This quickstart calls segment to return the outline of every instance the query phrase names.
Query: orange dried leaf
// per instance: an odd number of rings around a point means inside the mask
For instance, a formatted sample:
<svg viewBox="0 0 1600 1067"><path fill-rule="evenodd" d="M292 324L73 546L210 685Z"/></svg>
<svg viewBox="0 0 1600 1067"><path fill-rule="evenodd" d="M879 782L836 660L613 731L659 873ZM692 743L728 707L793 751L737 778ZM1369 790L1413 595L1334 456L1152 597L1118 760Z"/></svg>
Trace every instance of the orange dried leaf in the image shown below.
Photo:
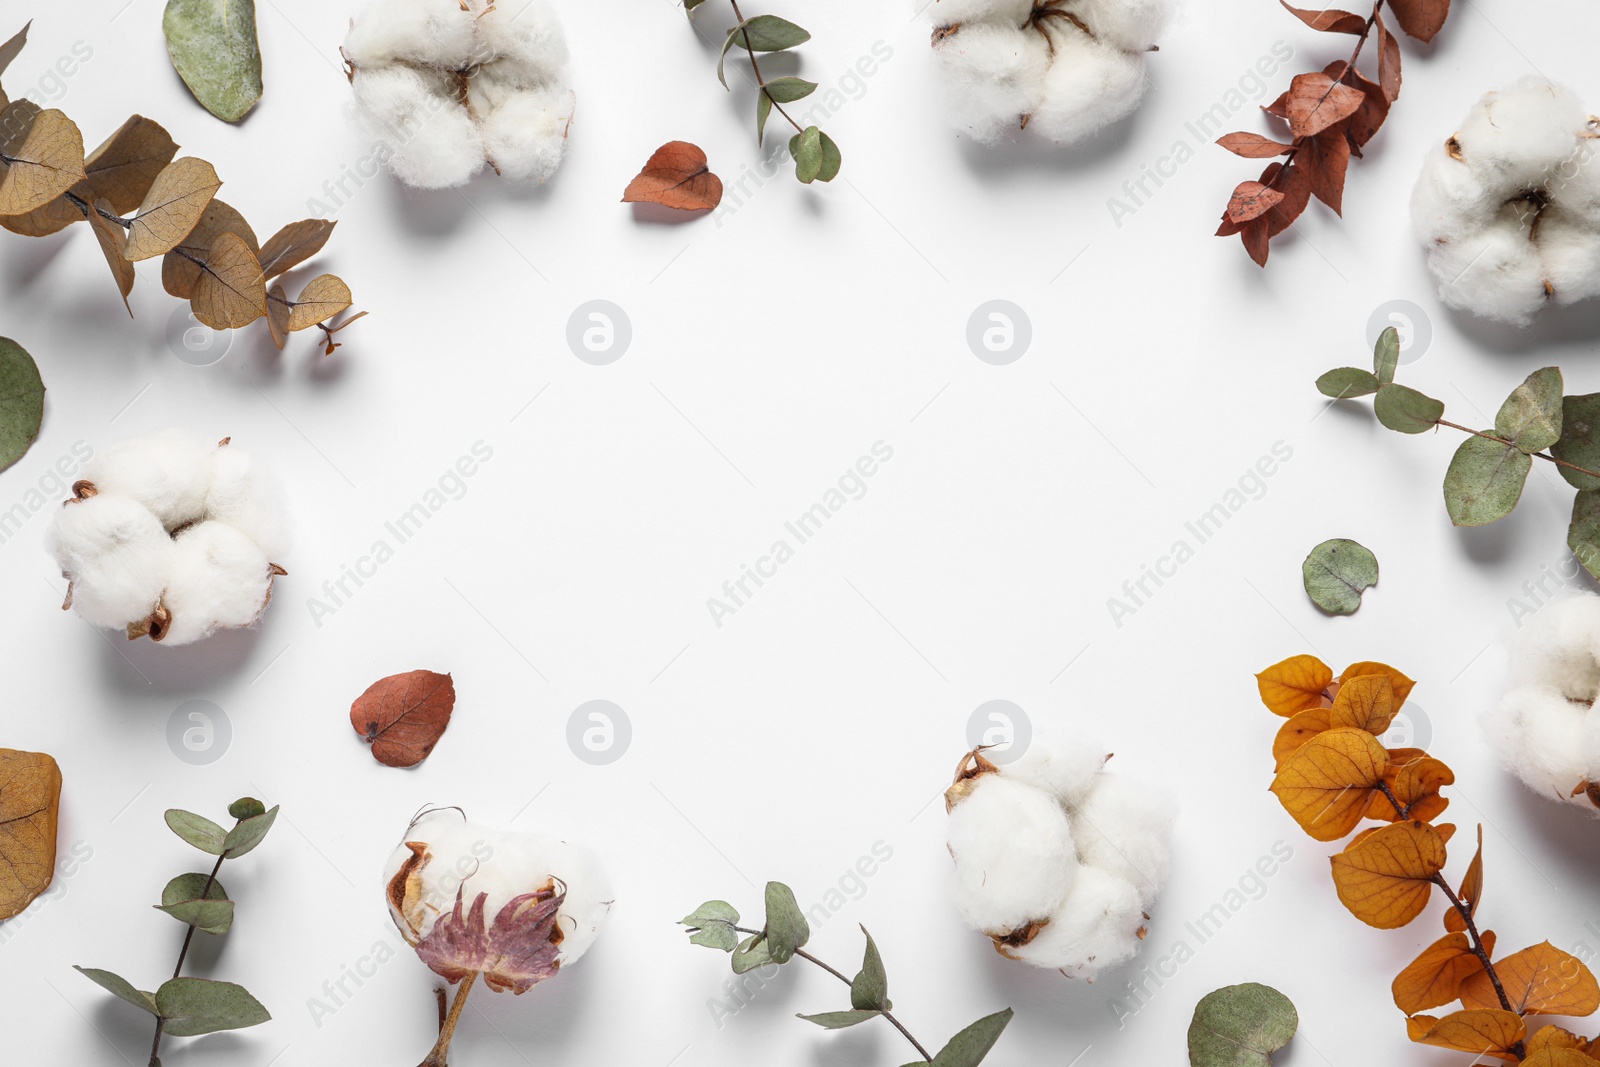
<svg viewBox="0 0 1600 1067"><path fill-rule="evenodd" d="M1404 816L1396 812L1386 796L1382 808L1375 802L1369 816L1393 822L1403 818L1430 823L1448 807L1449 800L1439 795L1440 788L1454 783L1454 775L1450 768L1441 761L1431 757L1424 757L1408 763L1397 771L1391 783L1391 790L1407 812Z"/></svg>
<svg viewBox="0 0 1600 1067"><path fill-rule="evenodd" d="M1593 1067L1597 1061L1580 1051L1563 1047L1547 1047L1530 1055L1523 1062L1524 1067Z"/></svg>
<svg viewBox="0 0 1600 1067"><path fill-rule="evenodd" d="M1360 676L1343 681L1334 699L1330 714L1330 724L1334 727L1353 727L1379 736L1388 729L1394 713L1395 703L1392 681L1384 674Z"/></svg>
<svg viewBox="0 0 1600 1067"><path fill-rule="evenodd" d="M1461 900L1468 905L1470 912L1474 913L1481 898L1483 889L1483 827L1480 823L1477 830L1477 850L1461 883L1458 895Z"/></svg>
<svg viewBox="0 0 1600 1067"><path fill-rule="evenodd" d="M1514 1013L1497 1009L1457 1011L1441 1018L1423 1015L1409 1017L1407 1025L1409 1038L1415 1042L1480 1055L1487 1055L1514 1062L1519 1058L1509 1050L1526 1037L1526 1027L1522 1019Z"/></svg>
<svg viewBox="0 0 1600 1067"><path fill-rule="evenodd" d="M1399 98L1402 82L1402 58L1398 40L1388 28L1380 14L1375 14L1375 27L1378 32L1379 55L1378 60L1379 82L1384 96L1391 104Z"/></svg>
<svg viewBox="0 0 1600 1067"><path fill-rule="evenodd" d="M722 181L709 170L707 158L703 150L690 142L672 141L658 148L638 175L630 182L623 195L622 203L653 203L680 210L707 210L717 207L723 197Z"/></svg>
<svg viewBox="0 0 1600 1067"><path fill-rule="evenodd" d="M1386 750L1367 732L1351 728L1334 728L1313 736L1289 757L1270 788L1286 809L1309 835L1324 842L1345 836L1359 824L1370 803L1373 788L1382 780L1387 761Z"/></svg>
<svg viewBox="0 0 1600 1067"><path fill-rule="evenodd" d="M1340 676L1341 683L1359 677L1376 674L1386 675L1390 680L1393 687L1393 695L1396 710L1402 706L1415 685L1415 681L1392 667L1385 664L1371 661L1363 661L1348 666Z"/></svg>
<svg viewBox="0 0 1600 1067"><path fill-rule="evenodd" d="M1590 1043L1580 1036L1550 1023L1536 1031L1527 1041L1526 1048L1530 1055L1546 1049L1573 1049L1582 1052L1588 1048Z"/></svg>
<svg viewBox="0 0 1600 1067"><path fill-rule="evenodd" d="M423 761L448 726L456 699L452 676L427 670L414 670L381 679L373 684L351 705L350 720L355 731L372 745L373 756L381 763L393 767L411 767Z"/></svg>
<svg viewBox="0 0 1600 1067"><path fill-rule="evenodd" d="M1318 707L1294 715L1281 727L1274 741L1273 750L1275 761L1275 771L1280 771L1288 758L1314 736L1330 728L1330 709Z"/></svg>
<svg viewBox="0 0 1600 1067"><path fill-rule="evenodd" d="M1332 872L1339 899L1353 914L1367 924L1382 929L1393 929L1409 923L1426 907L1432 888L1431 880L1447 862L1445 841L1441 831L1421 822L1405 822L1379 828L1331 858Z"/></svg>
<svg viewBox="0 0 1600 1067"><path fill-rule="evenodd" d="M1459 1000L1462 981L1483 970L1482 960L1474 952L1470 940L1465 933L1451 933L1428 947L1398 975L1392 984L1392 995L1397 1006L1409 1016ZM1490 932L1483 935L1485 950L1492 953L1495 936Z"/></svg>
<svg viewBox="0 0 1600 1067"><path fill-rule="evenodd" d="M1548 942L1543 942L1495 962L1495 968L1512 1008L1522 1014L1547 1014L1581 1017L1600 1009L1600 985L1588 967L1575 957L1556 948ZM1500 1007L1500 1001L1486 973L1467 980L1462 986L1461 997L1464 1008Z"/></svg>
<svg viewBox="0 0 1600 1067"><path fill-rule="evenodd" d="M1262 701L1273 713L1286 717L1322 705L1324 692L1334 679L1331 669L1314 656L1303 654L1291 657L1269 667L1255 676Z"/></svg>
<svg viewBox="0 0 1600 1067"><path fill-rule="evenodd" d="M50 885L54 875L61 776L56 760L46 754L0 748L0 920L8 919L21 912Z"/></svg>

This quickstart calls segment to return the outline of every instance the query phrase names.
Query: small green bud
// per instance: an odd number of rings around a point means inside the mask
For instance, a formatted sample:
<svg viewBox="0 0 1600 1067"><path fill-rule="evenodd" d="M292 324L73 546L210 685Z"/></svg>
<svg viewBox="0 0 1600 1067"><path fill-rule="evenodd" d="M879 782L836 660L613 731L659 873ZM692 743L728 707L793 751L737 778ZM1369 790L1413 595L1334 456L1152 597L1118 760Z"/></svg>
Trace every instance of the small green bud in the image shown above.
<svg viewBox="0 0 1600 1067"><path fill-rule="evenodd" d="M243 797L230 804L228 811L229 815L235 819L241 821L264 814L266 809L262 802L252 797Z"/></svg>

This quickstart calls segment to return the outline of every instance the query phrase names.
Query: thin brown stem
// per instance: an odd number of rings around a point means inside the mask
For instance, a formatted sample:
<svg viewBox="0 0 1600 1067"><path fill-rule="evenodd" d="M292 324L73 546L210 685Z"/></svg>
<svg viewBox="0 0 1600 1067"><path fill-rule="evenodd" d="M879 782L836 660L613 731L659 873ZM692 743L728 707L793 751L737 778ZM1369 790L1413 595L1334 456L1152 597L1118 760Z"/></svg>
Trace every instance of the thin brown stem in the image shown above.
<svg viewBox="0 0 1600 1067"><path fill-rule="evenodd" d="M1502 436L1485 431L1481 431L1443 419L1437 419L1435 425L1446 426L1476 436L1509 446L1514 446L1514 442ZM1600 473L1542 452L1529 453L1529 455L1595 478L1600 478Z"/></svg>
<svg viewBox="0 0 1600 1067"><path fill-rule="evenodd" d="M91 210L104 219L114 223L126 229L131 229L132 222L114 213L103 210L85 200L70 191L61 194L76 206L83 213L86 219Z"/></svg>
<svg viewBox="0 0 1600 1067"><path fill-rule="evenodd" d="M172 975L174 979L179 977L197 927L191 923L187 928L178 959ZM156 1067L159 1062L158 1053L164 1030L162 1018L157 1017L150 1055L149 1066ZM206 881L198 899L203 900L208 899L225 856L219 855Z"/></svg>
<svg viewBox="0 0 1600 1067"><path fill-rule="evenodd" d="M470 972L461 982L449 1010L442 1023L438 1040L428 1056L418 1067L447 1067L449 1046L465 1006L470 991L478 976L478 972Z"/></svg>
<svg viewBox="0 0 1600 1067"><path fill-rule="evenodd" d="M744 45L756 79L759 92L766 96L773 108L799 132L804 130L795 119L789 115L778 101L772 96L760 71L755 52L750 44L747 33L742 31L746 21L739 8L737 0L729 0L738 24L733 32L738 32Z"/></svg>

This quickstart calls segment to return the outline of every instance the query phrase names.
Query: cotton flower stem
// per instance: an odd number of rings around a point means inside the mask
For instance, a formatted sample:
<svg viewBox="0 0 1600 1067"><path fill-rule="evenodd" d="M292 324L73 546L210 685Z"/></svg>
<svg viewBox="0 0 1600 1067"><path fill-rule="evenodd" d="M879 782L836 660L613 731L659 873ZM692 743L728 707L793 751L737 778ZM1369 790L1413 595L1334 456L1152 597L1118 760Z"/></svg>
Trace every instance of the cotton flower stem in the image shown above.
<svg viewBox="0 0 1600 1067"><path fill-rule="evenodd" d="M187 928L178 959L172 975L174 979L180 977L183 965L192 942L196 928L192 923ZM150 1053L149 1067L159 1067L159 1048L164 1031L162 1018L157 1017ZM199 899L204 900L208 898L226 855L219 855L209 875L200 895Z"/></svg>
<svg viewBox="0 0 1600 1067"><path fill-rule="evenodd" d="M1342 83L1342 79L1348 72L1356 67L1357 61L1384 5L1385 0L1375 0L1372 12L1358 38L1354 49L1337 76L1333 80L1324 96L1323 101L1332 91L1334 86ZM1296 136L1290 149L1284 153L1285 164L1265 185L1270 189L1281 175L1287 172L1289 163L1309 138Z"/></svg>
<svg viewBox="0 0 1600 1067"><path fill-rule="evenodd" d="M898 1030L915 1049L925 1062L933 1062L933 1057L923 1046L891 1012L884 1010L879 1013ZM795 948L795 955L815 965L838 979L847 986L853 986L852 980L840 971L801 948ZM734 929L741 933L762 936L764 931L749 929L735 926ZM421 1067L433 1067L429 1063Z"/></svg>
<svg viewBox="0 0 1600 1067"><path fill-rule="evenodd" d="M478 976L478 972L470 972L461 982L447 1014L442 1019L438 1040L428 1056L418 1067L447 1067L449 1046L470 992Z"/></svg>
<svg viewBox="0 0 1600 1067"><path fill-rule="evenodd" d="M1496 434L1485 431L1474 430L1468 427L1439 418L1435 425L1446 426L1476 436L1509 446L1513 446L1514 442ZM1528 455L1595 478L1600 478L1600 472L1588 469L1558 458L1543 452L1535 452Z"/></svg>
<svg viewBox="0 0 1600 1067"><path fill-rule="evenodd" d="M740 33L758 85L758 90L767 97L775 110L799 132L803 132L803 128L788 114L780 103L772 96L760 71L755 52L750 44L747 33ZM742 29L746 21L739 8L737 0L729 0L738 24L736 32Z"/></svg>

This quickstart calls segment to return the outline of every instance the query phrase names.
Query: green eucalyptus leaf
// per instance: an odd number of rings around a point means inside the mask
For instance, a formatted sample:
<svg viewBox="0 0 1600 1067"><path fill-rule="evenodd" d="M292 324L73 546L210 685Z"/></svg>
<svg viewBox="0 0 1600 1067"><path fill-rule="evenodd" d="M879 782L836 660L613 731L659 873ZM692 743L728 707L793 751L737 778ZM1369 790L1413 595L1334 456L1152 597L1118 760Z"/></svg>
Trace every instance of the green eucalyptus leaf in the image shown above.
<svg viewBox="0 0 1600 1067"><path fill-rule="evenodd" d="M1600 489L1586 489L1576 493L1567 542L1573 553L1591 575L1600 578Z"/></svg>
<svg viewBox="0 0 1600 1067"><path fill-rule="evenodd" d="M817 83L808 81L797 77L785 76L766 82L766 92L777 104L789 103L811 95L817 87Z"/></svg>
<svg viewBox="0 0 1600 1067"><path fill-rule="evenodd" d="M1374 373L1381 385L1393 382L1400 355L1400 342L1397 328L1391 326L1382 331L1374 347Z"/></svg>
<svg viewBox="0 0 1600 1067"><path fill-rule="evenodd" d="M131 983L112 972L100 969L83 967L74 965L74 969L121 999L154 1015L159 1015L154 994L136 989Z"/></svg>
<svg viewBox="0 0 1600 1067"><path fill-rule="evenodd" d="M879 1017L881 1012L874 1010L848 1010L809 1014L798 1014L797 1017L829 1030L843 1029Z"/></svg>
<svg viewBox="0 0 1600 1067"><path fill-rule="evenodd" d="M223 855L228 834L220 825L200 815L178 809L168 809L164 817L167 825L181 838L201 851L213 855Z"/></svg>
<svg viewBox="0 0 1600 1067"><path fill-rule="evenodd" d="M1360 368L1344 367L1328 371L1316 380L1316 387L1323 395L1337 399L1359 397L1377 392L1381 384L1373 373Z"/></svg>
<svg viewBox="0 0 1600 1067"><path fill-rule="evenodd" d="M679 922L692 930L691 943L730 952L739 945L739 935L733 926L739 921L739 913L730 905L722 901L708 901Z"/></svg>
<svg viewBox="0 0 1600 1067"><path fill-rule="evenodd" d="M767 940L761 935L752 935L739 944L734 951L731 958L732 969L735 974L742 974L774 962Z"/></svg>
<svg viewBox="0 0 1600 1067"><path fill-rule="evenodd" d="M707 921L720 921L735 925L739 921L740 915L734 907L724 901L712 900L702 904L692 913L679 921L680 924L692 927L699 927Z"/></svg>
<svg viewBox="0 0 1600 1067"><path fill-rule="evenodd" d="M227 833L224 844L226 857L232 859L246 854L254 849L264 838L274 823L280 807L275 806L264 813L243 820Z"/></svg>
<svg viewBox="0 0 1600 1067"><path fill-rule="evenodd" d="M1565 396L1562 402L1561 438L1549 449L1556 458L1583 468L1600 471L1600 424L1600 393ZM1600 479L1557 464L1557 470L1568 483L1581 490L1600 489Z"/></svg>
<svg viewBox="0 0 1600 1067"><path fill-rule="evenodd" d="M220 1031L250 1027L270 1020L271 1016L254 996L237 984L193 977L179 977L167 981L155 992L155 1000L165 1034L172 1036L196 1036Z"/></svg>
<svg viewBox="0 0 1600 1067"><path fill-rule="evenodd" d="M0 470L4 470L22 458L37 437L42 423L45 388L34 360L21 346L11 339L0 337Z"/></svg>
<svg viewBox="0 0 1600 1067"><path fill-rule="evenodd" d="M933 1063L936 1067L976 1067L993 1047L1011 1020L1014 1012L1008 1007L1002 1011L985 1017L970 1025L954 1036L934 1058Z"/></svg>
<svg viewBox="0 0 1600 1067"><path fill-rule="evenodd" d="M1353 540L1339 538L1327 540L1317 545L1305 559L1302 566L1304 588L1311 599L1322 611L1334 615L1350 615L1361 606L1363 591L1377 583L1379 574L1378 562L1372 552Z"/></svg>
<svg viewBox="0 0 1600 1067"><path fill-rule="evenodd" d="M743 38L738 41L739 48L747 47L756 52L776 52L797 46L811 40L810 33L796 24L774 15L762 14L746 20L743 25ZM737 33L740 27L731 32Z"/></svg>
<svg viewBox="0 0 1600 1067"><path fill-rule="evenodd" d="M234 123L248 113L262 95L261 58L257 36L254 0L168 0L162 21L171 62L198 102L216 117Z"/></svg>
<svg viewBox="0 0 1600 1067"><path fill-rule="evenodd" d="M1444 411L1443 403L1405 386L1390 383L1379 386L1374 403L1375 414L1382 425L1394 431L1411 434L1421 433L1434 428Z"/></svg>
<svg viewBox="0 0 1600 1067"><path fill-rule="evenodd" d="M862 968L851 983L851 1001L853 1009L871 1011L885 1011L890 1010L886 972L878 949L869 933L863 925L861 929L866 939L866 945Z"/></svg>
<svg viewBox="0 0 1600 1067"><path fill-rule="evenodd" d="M1563 383L1560 370L1555 367L1546 367L1533 373L1506 398L1495 419L1495 433L1512 441L1520 451L1530 454L1549 448L1561 438L1563 415L1562 391Z"/></svg>
<svg viewBox="0 0 1600 1067"><path fill-rule="evenodd" d="M168 882L162 892L162 905L171 905L182 901L207 900L227 900L228 896L220 881L202 873L187 873L175 877Z"/></svg>
<svg viewBox="0 0 1600 1067"><path fill-rule="evenodd" d="M766 926L765 941L773 961L782 964L792 958L796 950L806 944L810 936L809 926L791 889L782 883L768 882L765 889Z"/></svg>
<svg viewBox="0 0 1600 1067"><path fill-rule="evenodd" d="M686 13L691 14L706 0L684 0L684 5Z"/></svg>
<svg viewBox="0 0 1600 1067"><path fill-rule="evenodd" d="M1298 1015L1292 1002L1276 989L1256 983L1247 983L1221 988L1203 997L1197 1005L1187 1034L1191 1067L1270 1067L1271 1054L1286 1045L1298 1028Z"/></svg>
<svg viewBox="0 0 1600 1067"><path fill-rule="evenodd" d="M264 814L266 809L261 801L252 797L243 797L229 805L228 812L231 817L240 821Z"/></svg>
<svg viewBox="0 0 1600 1067"><path fill-rule="evenodd" d="M194 899L154 906L158 909L181 922L211 934L224 934L231 926L234 914L234 902L230 900Z"/></svg>
<svg viewBox="0 0 1600 1067"><path fill-rule="evenodd" d="M763 144L764 130L773 107L771 99L764 93L758 92L756 96L756 102L758 137L758 145Z"/></svg>
<svg viewBox="0 0 1600 1067"><path fill-rule="evenodd" d="M811 126L792 137L789 144L789 150L795 161L797 179L803 183L809 184L817 179L822 172L823 158L821 142L821 130L817 127Z"/></svg>
<svg viewBox="0 0 1600 1067"><path fill-rule="evenodd" d="M1474 435L1467 438L1457 450L1446 473L1443 486L1447 508L1453 524L1460 526L1479 526L1494 522L1510 513L1519 501L1532 462L1530 457L1515 447Z"/></svg>
<svg viewBox="0 0 1600 1067"><path fill-rule="evenodd" d="M840 172L842 165L842 155L836 143L824 132L819 131L822 156L822 164L816 179L825 182L831 182Z"/></svg>

